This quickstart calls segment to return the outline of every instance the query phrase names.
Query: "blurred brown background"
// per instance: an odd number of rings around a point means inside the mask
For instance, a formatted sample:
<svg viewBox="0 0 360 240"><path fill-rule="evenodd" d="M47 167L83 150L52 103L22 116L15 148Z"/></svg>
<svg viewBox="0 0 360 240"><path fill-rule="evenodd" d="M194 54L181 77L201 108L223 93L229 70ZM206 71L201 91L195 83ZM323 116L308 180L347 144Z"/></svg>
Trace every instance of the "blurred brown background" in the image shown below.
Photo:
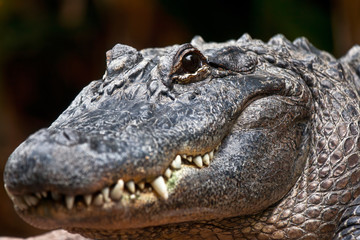
<svg viewBox="0 0 360 240"><path fill-rule="evenodd" d="M101 78L105 68L105 52L117 43L127 44L139 49L150 47L159 47L171 44L189 42L194 35L202 35L206 41L222 41L232 38L238 38L246 31L253 37L267 41L273 34L282 33L291 40L299 36L305 36L317 47L330 52L338 57L345 53L353 44L360 43L360 1L356 0L319 1L309 0L271 0L255 0L243 2L218 1L214 0L201 1L189 0L182 1L164 0L51 0L0 0L0 186L0 236L29 236L40 233L17 217L4 191L2 175L4 166L8 156L27 136L40 128L48 126L66 107L80 90L92 80Z"/></svg>

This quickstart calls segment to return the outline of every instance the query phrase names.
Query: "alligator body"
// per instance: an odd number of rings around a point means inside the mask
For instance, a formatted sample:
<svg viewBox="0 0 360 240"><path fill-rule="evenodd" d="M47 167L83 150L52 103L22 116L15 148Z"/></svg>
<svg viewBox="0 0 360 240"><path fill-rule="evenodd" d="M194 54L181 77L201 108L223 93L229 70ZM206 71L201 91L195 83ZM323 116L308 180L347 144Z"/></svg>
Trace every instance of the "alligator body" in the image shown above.
<svg viewBox="0 0 360 240"><path fill-rule="evenodd" d="M39 130L18 147L9 158L4 173L5 187L18 213L24 220L37 227L45 229L61 228L92 238L155 239L360 239L360 196L359 140L360 46L354 46L344 58L337 59L313 46L303 37L291 42L279 34L265 43L246 34L239 39L221 43L205 43L201 37L195 37L190 44L138 51L131 47L119 44L107 53L107 69L102 79L90 83L48 129Z"/></svg>

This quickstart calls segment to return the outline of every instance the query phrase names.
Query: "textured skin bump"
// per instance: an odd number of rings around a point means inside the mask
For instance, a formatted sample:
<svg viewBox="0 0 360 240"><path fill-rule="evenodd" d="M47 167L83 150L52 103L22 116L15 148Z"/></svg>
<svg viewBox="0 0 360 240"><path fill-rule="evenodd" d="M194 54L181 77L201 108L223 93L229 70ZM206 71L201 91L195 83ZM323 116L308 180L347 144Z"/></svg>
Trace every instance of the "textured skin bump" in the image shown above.
<svg viewBox="0 0 360 240"><path fill-rule="evenodd" d="M55 201L49 197L40 200L36 206L23 209L14 201L17 212L30 224L47 229L62 228L89 238L104 239L295 239L305 240L360 239L360 152L359 126L360 46L354 46L344 58L336 59L326 52L316 49L304 37L291 42L281 35L274 36L266 43L244 34L241 38L223 43L207 43L200 37L195 37L190 44L170 46L165 48L137 50L125 45L117 45L107 53L107 69L103 79L90 83L48 129L41 130L28 138L10 157L4 173L4 181L13 199L43 191L76 196L74 208L68 210L61 201ZM128 193L119 201L111 201L100 206L85 206L80 197L87 194L97 194L107 187L112 188L117 180L149 183L163 174L177 155L201 156L215 149L220 144L210 165L200 169L182 159L184 167L175 172L166 183L169 195L165 200L150 192L139 192L132 196ZM195 67L189 73L182 66L182 57L195 53Z"/></svg>

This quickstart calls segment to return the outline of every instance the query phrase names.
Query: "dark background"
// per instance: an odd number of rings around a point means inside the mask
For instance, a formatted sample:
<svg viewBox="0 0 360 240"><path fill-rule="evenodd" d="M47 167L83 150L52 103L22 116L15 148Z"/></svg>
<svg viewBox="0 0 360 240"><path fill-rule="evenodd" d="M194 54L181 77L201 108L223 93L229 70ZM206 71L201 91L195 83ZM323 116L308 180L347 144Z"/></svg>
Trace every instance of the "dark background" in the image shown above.
<svg viewBox="0 0 360 240"><path fill-rule="evenodd" d="M243 2L218 1L212 0L203 1L145 0L65 0L61 1L33 0L0 0L0 186L0 236L29 236L40 232L25 223L17 217L2 187L3 183L2 175L4 166L8 156L27 136L42 127L46 127L65 109L80 90L92 80L101 78L105 69L105 52L117 43L127 44L139 49L151 47L160 47L177 43L189 42L194 35L201 35L207 41L222 41L240 37L245 31L255 38L266 41L275 34L282 33L291 41L300 36L306 36L316 47L328 51L338 57L342 55L355 43L360 43L360 1L356 0L319 1L311 0L255 0Z"/></svg>

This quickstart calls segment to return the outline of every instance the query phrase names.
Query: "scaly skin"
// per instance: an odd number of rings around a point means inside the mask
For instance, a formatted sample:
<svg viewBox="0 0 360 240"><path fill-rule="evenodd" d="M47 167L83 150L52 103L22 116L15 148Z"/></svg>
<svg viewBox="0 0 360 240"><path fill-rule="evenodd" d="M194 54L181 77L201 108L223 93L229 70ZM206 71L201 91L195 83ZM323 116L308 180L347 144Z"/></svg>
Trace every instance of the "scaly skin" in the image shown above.
<svg viewBox="0 0 360 240"><path fill-rule="evenodd" d="M280 35L273 37L267 44L244 35L239 40L222 43L206 43L198 36L189 44L158 49L146 49L139 52L129 46L117 45L107 53L107 70L102 80L95 81L85 88L63 114L47 129L41 130L29 137L10 157L4 173L5 185L19 215L32 225L46 229L62 228L92 238L153 239L356 239L360 227L359 206L360 199L359 140L359 97L360 47L353 47L345 57L337 60L327 53L318 50L303 38L290 42Z"/></svg>

